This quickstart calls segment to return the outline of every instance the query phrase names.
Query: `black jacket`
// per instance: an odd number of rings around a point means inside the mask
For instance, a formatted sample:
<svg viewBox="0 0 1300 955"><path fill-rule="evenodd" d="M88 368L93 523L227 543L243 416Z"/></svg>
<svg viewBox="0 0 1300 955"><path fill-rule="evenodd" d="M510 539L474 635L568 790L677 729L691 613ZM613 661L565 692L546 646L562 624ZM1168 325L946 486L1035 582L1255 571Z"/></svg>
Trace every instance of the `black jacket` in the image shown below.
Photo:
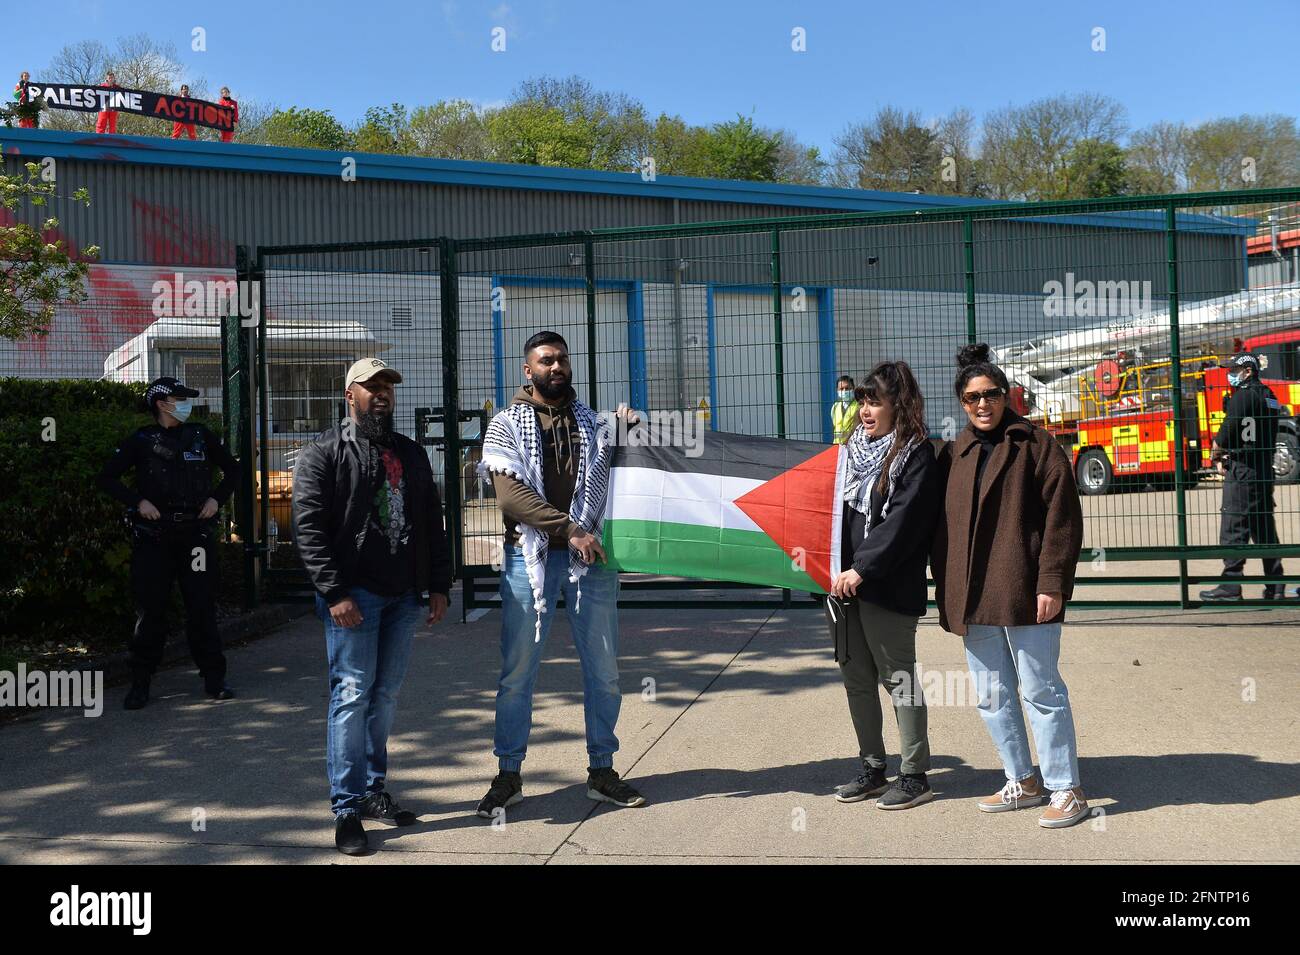
<svg viewBox="0 0 1300 955"><path fill-rule="evenodd" d="M163 513L198 511L209 496L223 506L234 490L238 474L238 464L214 434L200 423L185 423L169 428L156 424L138 429L122 442L96 478L96 486L133 511L142 500L148 500ZM130 470L134 475L134 488L125 485L121 479ZM213 486L213 470L221 470L221 481Z"/></svg>
<svg viewBox="0 0 1300 955"><path fill-rule="evenodd" d="M343 440L340 426L334 426L299 451L293 474L293 520L296 545L315 588L330 605L348 596L349 587L353 585L378 479L372 468L369 442L357 432L352 440ZM440 497L424 448L405 436L395 432L392 446L401 459L406 480L405 501L413 523L416 589L432 593L449 594L452 578L451 559Z"/></svg>
<svg viewBox="0 0 1300 955"><path fill-rule="evenodd" d="M925 614L927 601L926 569L941 503L939 476L932 442L924 439L911 454L898 477L888 512L881 518L883 498L878 486L873 487L869 501L874 523L864 540L865 516L845 503L841 548L843 569L850 566L864 578L856 593L857 598L905 614L918 617Z"/></svg>
<svg viewBox="0 0 1300 955"><path fill-rule="evenodd" d="M1232 462L1252 469L1263 479L1273 478L1273 464L1279 421L1284 411L1269 387L1253 377L1250 381L1234 389L1225 405L1225 417L1213 442L1228 453Z"/></svg>

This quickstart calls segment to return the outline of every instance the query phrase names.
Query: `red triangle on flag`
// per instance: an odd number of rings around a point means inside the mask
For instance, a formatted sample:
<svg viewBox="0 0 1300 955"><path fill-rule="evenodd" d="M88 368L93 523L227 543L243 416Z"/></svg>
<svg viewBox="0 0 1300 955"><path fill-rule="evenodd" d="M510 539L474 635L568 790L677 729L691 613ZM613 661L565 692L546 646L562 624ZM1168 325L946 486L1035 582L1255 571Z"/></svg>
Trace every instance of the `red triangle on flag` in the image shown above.
<svg viewBox="0 0 1300 955"><path fill-rule="evenodd" d="M804 571L828 593L839 567L832 568L832 544L835 522L840 519L841 511L835 492L840 446L832 446L784 472L736 499L734 503L792 559L801 563Z"/></svg>

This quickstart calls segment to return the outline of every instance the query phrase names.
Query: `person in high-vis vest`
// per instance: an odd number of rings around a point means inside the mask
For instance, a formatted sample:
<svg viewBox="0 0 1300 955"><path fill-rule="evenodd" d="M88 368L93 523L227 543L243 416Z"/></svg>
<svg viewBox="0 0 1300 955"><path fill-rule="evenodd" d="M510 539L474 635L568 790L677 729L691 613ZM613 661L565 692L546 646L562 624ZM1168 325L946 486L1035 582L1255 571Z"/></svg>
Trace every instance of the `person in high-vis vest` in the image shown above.
<svg viewBox="0 0 1300 955"><path fill-rule="evenodd" d="M834 444L844 444L858 422L860 405L855 396L855 383L853 378L846 375L840 377L837 382L837 397L831 408L831 420Z"/></svg>

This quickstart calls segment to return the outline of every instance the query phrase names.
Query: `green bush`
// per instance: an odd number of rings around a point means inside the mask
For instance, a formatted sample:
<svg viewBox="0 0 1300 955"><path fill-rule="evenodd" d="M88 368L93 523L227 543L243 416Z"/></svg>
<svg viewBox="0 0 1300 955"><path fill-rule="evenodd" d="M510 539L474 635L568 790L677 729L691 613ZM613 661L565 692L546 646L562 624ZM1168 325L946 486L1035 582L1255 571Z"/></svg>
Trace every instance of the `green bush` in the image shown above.
<svg viewBox="0 0 1300 955"><path fill-rule="evenodd" d="M152 422L143 405L144 385L82 380L32 380L7 378L0 381L0 523L0 643L81 645L97 651L124 647L135 620L129 584L130 543L121 504L95 487L95 478L118 444L137 428Z"/></svg>

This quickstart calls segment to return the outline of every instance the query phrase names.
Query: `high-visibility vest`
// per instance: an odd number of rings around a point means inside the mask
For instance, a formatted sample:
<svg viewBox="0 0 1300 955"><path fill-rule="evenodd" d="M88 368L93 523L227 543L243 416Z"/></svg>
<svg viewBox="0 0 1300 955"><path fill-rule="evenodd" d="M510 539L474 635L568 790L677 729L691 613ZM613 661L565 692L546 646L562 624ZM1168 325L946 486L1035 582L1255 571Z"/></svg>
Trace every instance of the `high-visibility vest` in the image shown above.
<svg viewBox="0 0 1300 955"><path fill-rule="evenodd" d="M831 416L834 443L839 444L845 443L857 423L860 407L856 400L849 401L847 405L837 399L832 405Z"/></svg>

